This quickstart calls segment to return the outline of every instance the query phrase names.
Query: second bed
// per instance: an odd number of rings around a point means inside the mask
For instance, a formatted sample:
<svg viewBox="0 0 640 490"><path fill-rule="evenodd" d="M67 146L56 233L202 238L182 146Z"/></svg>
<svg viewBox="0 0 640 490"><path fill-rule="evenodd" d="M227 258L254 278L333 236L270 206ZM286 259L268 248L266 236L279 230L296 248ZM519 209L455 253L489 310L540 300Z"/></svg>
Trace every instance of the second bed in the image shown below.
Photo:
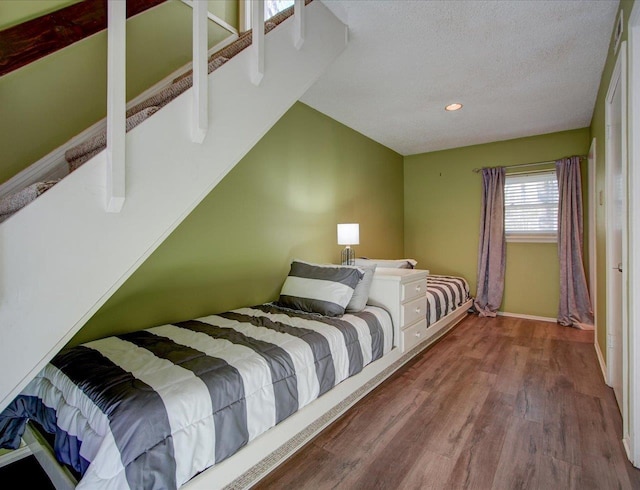
<svg viewBox="0 0 640 490"><path fill-rule="evenodd" d="M432 325L461 307L468 309L472 304L467 304L471 299L468 282L462 277L431 274L427 276L427 309L426 313L427 327Z"/></svg>

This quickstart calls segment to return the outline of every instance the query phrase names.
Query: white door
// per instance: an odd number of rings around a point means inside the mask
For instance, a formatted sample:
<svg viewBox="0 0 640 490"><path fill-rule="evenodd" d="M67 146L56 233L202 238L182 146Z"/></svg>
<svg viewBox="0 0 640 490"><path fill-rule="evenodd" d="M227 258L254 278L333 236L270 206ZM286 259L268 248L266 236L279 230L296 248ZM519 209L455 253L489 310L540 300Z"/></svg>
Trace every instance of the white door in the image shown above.
<svg viewBox="0 0 640 490"><path fill-rule="evenodd" d="M626 318L624 311L626 304L624 300L626 274L624 270L625 266L626 214L626 154L624 150L626 143L625 133L626 127L624 118L626 102L624 81L626 76L621 63L617 63L611 81L607 98L606 118L607 130L607 202L607 254L608 258L607 285L607 342L608 348L607 359L609 382L613 389L620 410L624 413L623 348L626 339L623 333L623 328Z"/></svg>
<svg viewBox="0 0 640 490"><path fill-rule="evenodd" d="M622 167L620 151L621 139L621 112L620 108L621 94L619 82L612 101L612 116L609 134L611 148L610 159L611 184L609 202L612 208L611 223L611 266L612 270L610 287L612 303L607 306L611 309L611 325L609 341L611 345L609 352L611 356L612 374L611 383L619 406L622 407L622 296L623 292L622 277L622 234L623 228L622 217L624 210L623 206Z"/></svg>
<svg viewBox="0 0 640 490"><path fill-rule="evenodd" d="M633 7L628 23L629 55L629 67L628 106L630 110L627 129L629 137L628 172L628 261L629 266L627 275L628 285L628 336L629 340L628 357L628 377L626 395L629 407L629 412L623 427L623 439L629 448L630 458L635 467L640 467L640 431L637 427L640 422L640 349L640 304L632 298L640 298L640 102L640 2L636 2Z"/></svg>

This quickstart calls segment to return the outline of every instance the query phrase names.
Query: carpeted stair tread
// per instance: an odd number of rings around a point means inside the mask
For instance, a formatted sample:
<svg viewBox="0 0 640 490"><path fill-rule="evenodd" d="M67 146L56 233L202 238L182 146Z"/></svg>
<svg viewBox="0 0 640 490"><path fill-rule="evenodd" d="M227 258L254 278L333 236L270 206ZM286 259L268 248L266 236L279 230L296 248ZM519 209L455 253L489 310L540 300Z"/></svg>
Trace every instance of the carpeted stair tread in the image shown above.
<svg viewBox="0 0 640 490"><path fill-rule="evenodd" d="M39 182L32 184L18 192L15 193L0 200L0 221L1 223L17 211L27 205L56 184L60 179L56 180Z"/></svg>

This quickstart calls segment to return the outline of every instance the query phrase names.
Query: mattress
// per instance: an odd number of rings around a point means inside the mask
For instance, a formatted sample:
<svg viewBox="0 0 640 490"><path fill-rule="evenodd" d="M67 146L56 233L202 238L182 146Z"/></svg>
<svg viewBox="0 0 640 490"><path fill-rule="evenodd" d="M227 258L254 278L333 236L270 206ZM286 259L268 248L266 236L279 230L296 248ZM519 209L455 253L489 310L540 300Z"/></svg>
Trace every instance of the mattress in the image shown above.
<svg viewBox="0 0 640 490"><path fill-rule="evenodd" d="M427 311L426 316L427 322L427 326L431 325L458 308L470 298L469 286L467 281L461 277L430 274L427 278Z"/></svg>
<svg viewBox="0 0 640 490"><path fill-rule="evenodd" d="M82 475L77 488L106 489L177 488L201 471L229 457L255 438L390 351L393 344L392 319L384 309L367 306L363 312L334 318L284 309L270 303L187 321L165 325L97 340L61 351L0 415L0 447L16 448L30 418L55 436L56 458Z"/></svg>

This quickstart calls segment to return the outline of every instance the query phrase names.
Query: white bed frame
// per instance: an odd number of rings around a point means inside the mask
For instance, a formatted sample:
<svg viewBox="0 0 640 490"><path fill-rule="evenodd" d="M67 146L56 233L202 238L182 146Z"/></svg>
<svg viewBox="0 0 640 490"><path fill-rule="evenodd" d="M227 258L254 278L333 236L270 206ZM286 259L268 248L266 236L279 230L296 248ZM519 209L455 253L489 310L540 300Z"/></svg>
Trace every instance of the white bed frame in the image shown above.
<svg viewBox="0 0 640 490"><path fill-rule="evenodd" d="M470 300L426 329L428 334L416 347L403 353L399 345L400 334L397 315L394 321L394 347L387 355L368 365L358 374L347 379L311 403L255 439L228 459L209 468L182 486L180 490L246 489L253 485L277 467L406 363L449 331L464 318L472 304ZM57 463L50 447L43 437L29 428L24 437L27 446L0 457L0 467L33 453L58 490L72 490L77 483L69 471ZM397 295L387 299L379 298L375 303L384 306L391 311L398 310ZM14 454L21 451L20 455Z"/></svg>

